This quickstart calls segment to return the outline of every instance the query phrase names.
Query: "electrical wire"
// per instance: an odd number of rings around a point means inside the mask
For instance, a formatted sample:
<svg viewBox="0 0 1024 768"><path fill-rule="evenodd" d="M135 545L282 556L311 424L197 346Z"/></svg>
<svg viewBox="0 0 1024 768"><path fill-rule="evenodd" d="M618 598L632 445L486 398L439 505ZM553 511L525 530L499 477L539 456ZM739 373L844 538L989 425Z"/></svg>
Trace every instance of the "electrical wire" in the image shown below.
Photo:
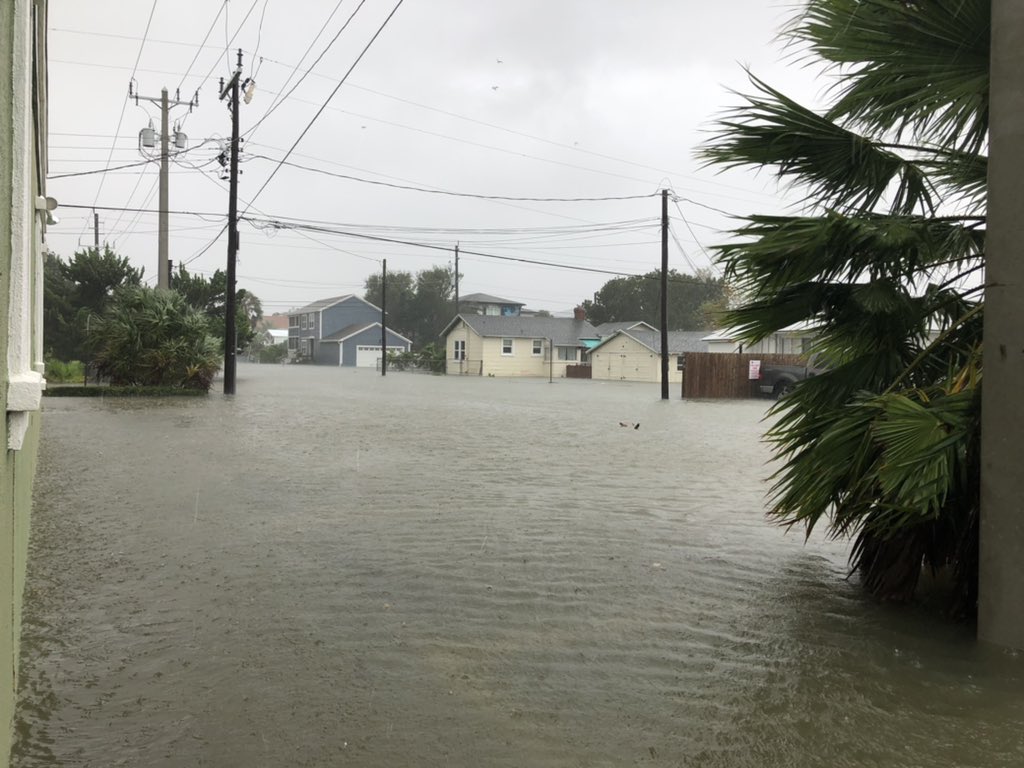
<svg viewBox="0 0 1024 768"><path fill-rule="evenodd" d="M304 73L290 90L281 98L281 93L290 81L298 66L289 76L284 86L279 90L270 106L261 118L245 132L244 137L249 138L270 115L286 100L291 96L312 70L328 52L363 6L367 0L361 0L357 6L317 58L313 62L308 70ZM344 0L339 0L324 26L302 56L302 61L315 44L326 25L335 14Z"/></svg>
<svg viewBox="0 0 1024 768"><path fill-rule="evenodd" d="M645 194L635 195L593 197L555 197L495 195L459 192L441 189L435 189L378 181L350 175L342 174L283 160L279 161L264 155L250 154L250 157L279 163L286 166L336 178L395 189L465 198L502 201L539 202L593 202L647 199L660 195L658 191Z"/></svg>
<svg viewBox="0 0 1024 768"><path fill-rule="evenodd" d="M160 161L161 157L152 157L142 161L116 166L79 172L54 175L48 175L46 180L52 180L66 178L92 175L149 165ZM205 141L200 144L188 149L175 153L177 155L184 154L200 147L208 142ZM72 160L58 161L54 159L54 162L75 162Z"/></svg>
<svg viewBox="0 0 1024 768"><path fill-rule="evenodd" d="M700 242L685 216L677 200L673 198L673 202L679 214L681 219L697 245L708 260L712 267L721 277L721 272L714 257L712 257ZM677 238L677 245L682 249Z"/></svg>
<svg viewBox="0 0 1024 768"><path fill-rule="evenodd" d="M339 82L329 95L317 112L309 122L289 149L282 161L277 165L252 198L243 213L248 210L274 177L288 158L311 128L348 77L365 55L401 6L404 0L398 0L394 7L365 46Z"/></svg>
<svg viewBox="0 0 1024 768"><path fill-rule="evenodd" d="M311 225L288 224L278 220L263 220L252 217L244 216L239 218L248 222L254 226L263 226L286 229L300 229L380 242L386 242L439 251L454 252L453 247L346 231ZM504 261L522 263L553 268L592 273L613 275L621 277L640 277L650 279L659 279L651 274L639 274L626 271L603 269L578 265L559 263L490 253L460 248L459 254ZM668 277L669 282L705 285L710 281L681 277Z"/></svg>
<svg viewBox="0 0 1024 768"><path fill-rule="evenodd" d="M176 89L179 90L189 76L193 67L201 54L209 37L213 32L222 13L226 13L227 4L228 0L223 0L221 5L215 17L202 41L197 48L196 52L186 71Z"/></svg>
<svg viewBox="0 0 1024 768"><path fill-rule="evenodd" d="M143 36L129 80L129 82L134 81L134 76L147 41L148 35L157 4L158 0L153 0ZM127 98L122 104L117 126L114 132L115 136L119 133L127 105L129 100ZM94 200L94 206L98 201L106 178L102 176ZM105 166L109 168L116 142L116 138L111 147Z"/></svg>

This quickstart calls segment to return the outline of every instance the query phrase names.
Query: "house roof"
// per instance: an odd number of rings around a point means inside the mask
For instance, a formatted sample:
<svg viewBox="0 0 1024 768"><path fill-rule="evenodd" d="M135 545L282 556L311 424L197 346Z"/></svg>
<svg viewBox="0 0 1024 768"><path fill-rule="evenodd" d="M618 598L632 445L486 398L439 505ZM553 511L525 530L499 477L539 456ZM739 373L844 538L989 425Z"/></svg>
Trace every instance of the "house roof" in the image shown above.
<svg viewBox="0 0 1024 768"><path fill-rule="evenodd" d="M519 306L520 307L525 306L523 303L510 300L483 293L474 293L460 297L460 303L485 304L498 304Z"/></svg>
<svg viewBox="0 0 1024 768"><path fill-rule="evenodd" d="M260 319L260 324L264 330L278 330L282 329L287 330L289 326L289 317L287 313L275 313L269 317L265 315Z"/></svg>
<svg viewBox="0 0 1024 768"><path fill-rule="evenodd" d="M776 331L776 333L787 335L802 335L815 332L818 326L817 322L804 320L790 325ZM732 341L740 338L741 334L737 329L731 328L722 328L702 337L704 341Z"/></svg>
<svg viewBox="0 0 1024 768"><path fill-rule="evenodd" d="M289 331L286 329L278 329L273 328L265 330L265 333L277 341L287 341L289 337Z"/></svg>
<svg viewBox="0 0 1024 768"><path fill-rule="evenodd" d="M645 321L620 321L616 322L608 322L596 326L596 330L601 337L609 336L620 330L627 330L631 329L657 331L655 327Z"/></svg>
<svg viewBox="0 0 1024 768"><path fill-rule="evenodd" d="M595 337L596 330L589 322L566 318L523 316L508 317L477 315L457 315L442 332L442 336L447 336L460 319L468 325L481 337L549 339L557 346L583 346L581 339Z"/></svg>
<svg viewBox="0 0 1024 768"><path fill-rule="evenodd" d="M670 355L677 355L689 352L703 352L708 351L708 344L705 338L708 331L673 331L668 333L668 349ZM601 342L591 349L591 353L618 336L627 336L656 354L661 354L661 333L652 331L627 329L619 331L601 340Z"/></svg>
<svg viewBox="0 0 1024 768"><path fill-rule="evenodd" d="M380 328L380 322L371 322L369 323L357 323L349 325L334 333L319 340L321 341L341 342L368 329L375 327ZM411 340L390 328L386 328L388 333L401 339L411 344Z"/></svg>
<svg viewBox="0 0 1024 768"><path fill-rule="evenodd" d="M316 301L291 312L291 314L301 314L314 312L318 312L347 300L355 298L380 312L380 308L362 298L354 294L347 294Z"/></svg>

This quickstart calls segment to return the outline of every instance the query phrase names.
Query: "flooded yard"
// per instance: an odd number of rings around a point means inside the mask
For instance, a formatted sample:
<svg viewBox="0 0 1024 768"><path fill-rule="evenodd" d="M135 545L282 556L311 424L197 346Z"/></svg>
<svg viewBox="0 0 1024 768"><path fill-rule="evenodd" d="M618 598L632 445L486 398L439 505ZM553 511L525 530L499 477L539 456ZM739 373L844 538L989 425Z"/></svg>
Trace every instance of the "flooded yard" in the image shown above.
<svg viewBox="0 0 1024 768"><path fill-rule="evenodd" d="M657 385L438 377L307 366L241 366L235 398L152 400L46 399L24 618L15 766L527 766L1018 766L1024 763L1024 704L1021 659L974 645L971 632L917 611L903 612L868 601L846 577L845 546L769 526L763 518L767 449L760 441L766 402L659 402Z"/></svg>

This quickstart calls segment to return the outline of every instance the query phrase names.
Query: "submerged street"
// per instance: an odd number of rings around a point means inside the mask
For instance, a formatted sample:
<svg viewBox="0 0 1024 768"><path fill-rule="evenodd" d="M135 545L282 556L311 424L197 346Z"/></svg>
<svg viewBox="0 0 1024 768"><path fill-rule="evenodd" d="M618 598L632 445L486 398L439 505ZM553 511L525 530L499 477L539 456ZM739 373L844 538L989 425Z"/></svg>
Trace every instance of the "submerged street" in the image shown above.
<svg viewBox="0 0 1024 768"><path fill-rule="evenodd" d="M240 365L235 398L46 399L24 616L15 766L774 766L1016 766L1024 763L1021 659L976 645L971 629L945 623L920 609L902 610L867 600L846 576L846 546L773 527L764 518L768 449L760 440L767 401L658 401L658 385L440 377L324 367Z"/></svg>

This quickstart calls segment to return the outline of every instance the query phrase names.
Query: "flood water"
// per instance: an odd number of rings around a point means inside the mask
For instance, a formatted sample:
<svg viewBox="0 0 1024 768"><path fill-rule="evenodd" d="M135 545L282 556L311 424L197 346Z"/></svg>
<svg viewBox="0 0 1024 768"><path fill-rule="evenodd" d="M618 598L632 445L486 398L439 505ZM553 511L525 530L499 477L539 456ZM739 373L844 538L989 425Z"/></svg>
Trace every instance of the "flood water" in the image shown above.
<svg viewBox="0 0 1024 768"><path fill-rule="evenodd" d="M658 402L658 386L584 381L463 379L311 367L242 365L235 398L151 400L46 399L25 608L15 766L457 766L894 766L1024 766L1024 659L975 645L970 632L919 610L901 611L866 600L846 577L844 546L771 527L763 519L767 449L759 440L766 402Z"/></svg>

